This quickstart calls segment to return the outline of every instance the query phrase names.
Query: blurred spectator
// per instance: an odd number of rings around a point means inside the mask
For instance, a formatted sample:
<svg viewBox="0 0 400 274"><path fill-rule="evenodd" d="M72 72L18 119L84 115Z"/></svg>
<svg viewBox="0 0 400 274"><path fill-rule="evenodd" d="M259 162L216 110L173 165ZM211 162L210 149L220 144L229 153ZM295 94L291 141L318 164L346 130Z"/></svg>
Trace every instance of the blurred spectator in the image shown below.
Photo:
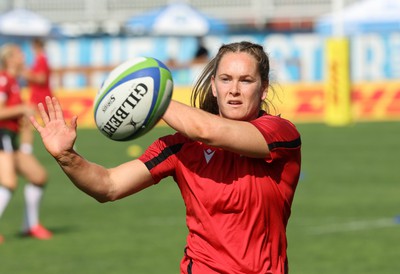
<svg viewBox="0 0 400 274"><path fill-rule="evenodd" d="M200 38L198 38L198 47L193 58L191 62L193 64L204 64L208 62L209 60L209 53L208 49L204 46L203 40Z"/></svg>
<svg viewBox="0 0 400 274"><path fill-rule="evenodd" d="M199 77L205 66L209 61L209 52L207 48L205 46L201 37L197 37L197 48L193 55L192 59L190 61L186 62L180 63L174 59L170 59L166 61L166 65L171 69L174 70L185 69L189 69L191 77L190 77L192 81L195 80Z"/></svg>

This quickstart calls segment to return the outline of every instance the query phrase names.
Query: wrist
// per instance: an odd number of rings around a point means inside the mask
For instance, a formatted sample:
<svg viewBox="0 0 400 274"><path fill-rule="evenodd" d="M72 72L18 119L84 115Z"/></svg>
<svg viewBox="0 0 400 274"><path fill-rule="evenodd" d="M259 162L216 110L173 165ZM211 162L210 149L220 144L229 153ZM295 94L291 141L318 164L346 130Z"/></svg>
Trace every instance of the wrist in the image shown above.
<svg viewBox="0 0 400 274"><path fill-rule="evenodd" d="M62 152L55 156L53 156L60 166L64 168L65 167L71 167L71 168L75 167L79 167L79 165L81 158L77 152L72 149L67 150L63 151Z"/></svg>

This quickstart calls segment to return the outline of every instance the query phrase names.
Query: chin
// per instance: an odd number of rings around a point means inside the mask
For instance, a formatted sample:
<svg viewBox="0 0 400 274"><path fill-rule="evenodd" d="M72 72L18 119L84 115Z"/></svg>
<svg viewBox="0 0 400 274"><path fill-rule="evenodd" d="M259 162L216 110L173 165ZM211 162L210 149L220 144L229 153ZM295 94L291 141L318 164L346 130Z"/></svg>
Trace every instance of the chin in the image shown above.
<svg viewBox="0 0 400 274"><path fill-rule="evenodd" d="M242 114L228 113L229 114L221 115L221 116L225 118L234 120L243 121L250 120L246 118L248 117Z"/></svg>
<svg viewBox="0 0 400 274"><path fill-rule="evenodd" d="M248 109L240 108L235 109L231 108L227 108L222 110L222 113L220 110L220 116L225 118L234 120L243 121L250 121L256 118L257 118L258 112L257 110L253 116L251 113L252 112L246 111Z"/></svg>

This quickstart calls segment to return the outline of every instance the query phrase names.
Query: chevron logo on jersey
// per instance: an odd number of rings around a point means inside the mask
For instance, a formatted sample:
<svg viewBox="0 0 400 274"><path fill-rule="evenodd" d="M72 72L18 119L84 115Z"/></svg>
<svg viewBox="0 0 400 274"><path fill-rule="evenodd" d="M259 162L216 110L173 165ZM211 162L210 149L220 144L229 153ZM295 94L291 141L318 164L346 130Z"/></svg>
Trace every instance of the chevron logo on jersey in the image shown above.
<svg viewBox="0 0 400 274"><path fill-rule="evenodd" d="M204 153L205 159L207 163L207 165L213 156L215 152L215 151L210 149L206 149L205 151L204 149Z"/></svg>

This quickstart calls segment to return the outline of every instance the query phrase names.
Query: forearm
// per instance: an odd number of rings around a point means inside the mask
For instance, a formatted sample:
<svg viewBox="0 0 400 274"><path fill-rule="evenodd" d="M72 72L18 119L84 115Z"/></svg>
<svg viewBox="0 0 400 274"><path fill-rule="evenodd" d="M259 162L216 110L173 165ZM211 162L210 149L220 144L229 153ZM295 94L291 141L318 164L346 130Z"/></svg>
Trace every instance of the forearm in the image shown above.
<svg viewBox="0 0 400 274"><path fill-rule="evenodd" d="M46 74L44 73L35 73L27 71L27 72L24 73L23 76L28 82L38 84L44 84L46 81Z"/></svg>
<svg viewBox="0 0 400 274"><path fill-rule="evenodd" d="M64 172L74 184L78 188L87 194L94 198L100 202L106 202L114 199L112 197L113 191L112 182L109 175L109 171L105 168L99 165L90 162L83 158L79 154L72 150L73 151L67 151L60 156L55 158L58 163Z"/></svg>
<svg viewBox="0 0 400 274"><path fill-rule="evenodd" d="M24 113L24 107L20 106L8 107L4 107L4 106L0 108L0 120L13 119L21 117Z"/></svg>
<svg viewBox="0 0 400 274"><path fill-rule="evenodd" d="M167 110L163 117L164 121L173 128L190 139L199 141L211 146L217 147L237 153L241 155L256 158L264 158L269 156L269 149L265 139L258 129L249 122L232 120L215 115L196 108L190 107L172 100Z"/></svg>
<svg viewBox="0 0 400 274"><path fill-rule="evenodd" d="M166 123L177 131L194 140L202 141L203 142L209 144L213 142L211 133L216 133L219 124L216 120L220 119L220 117L210 113L201 110L196 108L190 107L181 103L172 100L166 112L163 117L163 119Z"/></svg>

